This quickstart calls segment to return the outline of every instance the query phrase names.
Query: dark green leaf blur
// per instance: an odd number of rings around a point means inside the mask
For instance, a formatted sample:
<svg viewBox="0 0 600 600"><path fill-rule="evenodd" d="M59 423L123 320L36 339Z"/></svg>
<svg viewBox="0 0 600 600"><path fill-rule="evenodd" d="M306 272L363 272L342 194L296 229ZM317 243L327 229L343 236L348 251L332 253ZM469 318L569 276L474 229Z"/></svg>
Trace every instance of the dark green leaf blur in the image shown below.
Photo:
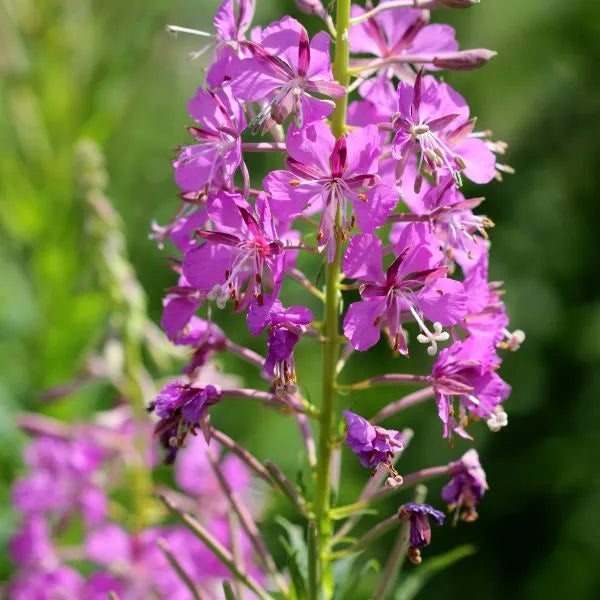
<svg viewBox="0 0 600 600"><path fill-rule="evenodd" d="M504 281L512 327L526 330L528 340L517 354L507 354L502 374L514 388L508 403L509 427L494 435L481 426L473 429L490 485L477 522L437 529L423 560L470 543L478 550L429 581L418 598L548 599L591 600L600 597L600 522L600 159L600 4L589 0L485 0L467 11L438 10L433 20L453 23L462 48L489 47L499 53L482 71L448 74L445 78L469 100L480 129L489 128L510 146L506 160L517 172L485 187L483 211L497 224L492 235L492 277ZM96 274L94 250L84 229L84 206L76 192L73 148L83 138L93 138L105 152L110 183L107 191L124 220L131 259L148 297L152 319L159 321L163 291L175 281L166 261L149 237L151 221L168 222L178 207L170 164L174 146L188 142L186 102L203 80L202 63L186 57L201 46L203 39L165 33L166 22L208 30L217 0L0 0L0 541L4 546L18 518L10 506L10 482L21 471L24 437L14 425L17 412L27 408L74 421L111 404L108 390L90 385L69 398L49 404L41 400L41 391L70 380L81 368L86 352L106 323L111 304ZM262 458L274 458L293 480L302 467L298 430L285 417L229 402L214 409L214 422ZM470 446L460 440L449 450L431 403L404 412L388 425L395 428L412 427L417 434L400 465L403 473L459 457ZM407 367L381 344L374 351L352 358L343 376L346 382ZM301 386L313 401L318 401L319 352L304 341L297 356ZM404 391L387 389L343 397L342 404L368 417ZM345 453L340 501L351 502L370 475ZM290 0L259 0L256 23L265 24L288 12L298 17ZM241 317L224 315L219 321L235 341L260 349L262 340L250 340ZM279 168L279 158L260 155L250 163L254 185L270 168ZM227 358L224 367L245 376L248 385L262 385L252 368ZM430 484L428 502L442 509L440 483ZM355 600L367 599L373 570L367 571ZM10 577L12 566L6 553L1 553L0 580ZM394 539L383 538L375 551L382 562ZM299 286L287 288L287 300L307 301ZM406 498L400 494L382 510L388 515ZM281 532L276 524L264 526L273 542ZM428 368L425 358L414 360L415 370ZM305 21L313 31L321 24L310 16ZM312 266L307 273L314 281L319 268Z"/></svg>

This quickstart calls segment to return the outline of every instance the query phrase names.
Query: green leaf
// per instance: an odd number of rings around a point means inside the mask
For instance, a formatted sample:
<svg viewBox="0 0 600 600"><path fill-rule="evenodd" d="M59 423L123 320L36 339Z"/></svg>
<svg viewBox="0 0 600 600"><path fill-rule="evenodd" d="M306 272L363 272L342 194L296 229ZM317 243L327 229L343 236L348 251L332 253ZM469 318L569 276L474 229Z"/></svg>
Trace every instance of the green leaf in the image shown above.
<svg viewBox="0 0 600 600"><path fill-rule="evenodd" d="M286 519L280 516L276 516L275 520L285 531L288 538L281 536L279 540L288 557L288 568L297 600L307 600L308 597L307 592L306 583L308 576L308 550L301 527L293 524Z"/></svg>
<svg viewBox="0 0 600 600"><path fill-rule="evenodd" d="M379 572L380 566L377 560L372 559L363 564L361 568L355 568L356 561L361 556L363 551L361 551L336 561L333 566L334 576L336 584L336 591L334 596L334 600L356 600L356 591L359 581L367 575L369 571Z"/></svg>
<svg viewBox="0 0 600 600"><path fill-rule="evenodd" d="M405 577L403 581L397 586L394 600L412 600L433 576L451 566L455 563L475 553L476 549L471 545L464 545L453 549L447 553L427 559L411 573Z"/></svg>

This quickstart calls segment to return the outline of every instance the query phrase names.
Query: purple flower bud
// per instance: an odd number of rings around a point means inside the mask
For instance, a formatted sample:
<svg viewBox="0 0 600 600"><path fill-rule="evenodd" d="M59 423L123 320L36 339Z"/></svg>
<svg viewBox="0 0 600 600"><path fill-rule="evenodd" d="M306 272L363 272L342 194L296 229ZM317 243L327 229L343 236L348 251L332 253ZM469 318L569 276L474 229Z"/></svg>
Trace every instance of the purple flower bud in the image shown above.
<svg viewBox="0 0 600 600"><path fill-rule="evenodd" d="M421 560L420 552L420 548L428 546L431 540L431 530L428 518L432 517L438 525L444 524L445 514L426 504L407 503L401 506L398 515L401 520L408 520L410 523L408 558L415 564L420 564Z"/></svg>
<svg viewBox="0 0 600 600"><path fill-rule="evenodd" d="M362 465L367 468L376 468L381 462L391 467L389 459L395 453L402 450L404 446L400 432L371 425L367 420L345 409L344 414L348 428L346 439L346 443L357 455Z"/></svg>
<svg viewBox="0 0 600 600"><path fill-rule="evenodd" d="M498 53L485 49L470 49L470 50L454 52L441 55L434 58L433 65L439 68L463 71L472 70L481 67Z"/></svg>
<svg viewBox="0 0 600 600"><path fill-rule="evenodd" d="M449 483L444 486L442 493L443 500L448 503L450 511L456 510L455 517L456 522L463 507L462 519L468 522L474 521L478 516L476 508L488 487L485 473L481 466L478 454L474 448L464 454L459 461L452 463L451 468L452 477Z"/></svg>

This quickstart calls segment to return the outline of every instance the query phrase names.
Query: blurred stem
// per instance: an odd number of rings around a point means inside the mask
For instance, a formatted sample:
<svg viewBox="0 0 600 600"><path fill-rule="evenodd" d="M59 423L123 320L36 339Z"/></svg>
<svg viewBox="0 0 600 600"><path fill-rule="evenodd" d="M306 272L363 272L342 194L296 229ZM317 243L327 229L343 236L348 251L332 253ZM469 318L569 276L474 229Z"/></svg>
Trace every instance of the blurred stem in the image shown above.
<svg viewBox="0 0 600 600"><path fill-rule="evenodd" d="M325 339L323 347L323 387L321 407L315 506L319 547L319 588L322 600L330 600L333 595L334 585L332 563L328 557L330 550L333 527L330 515L331 475L331 454L335 436L334 421L336 412L337 380L336 370L339 353L340 336L338 330L340 301L339 303L342 245L342 240L336 235L336 250L334 258L327 266L324 321L323 332ZM336 51L333 71L334 77L340 85L347 87L349 80L349 42L350 0L338 0L336 15ZM331 131L337 139L344 134L346 126L347 93L341 98L336 99L331 121ZM336 230L341 233L341 211L338 205L336 220Z"/></svg>
<svg viewBox="0 0 600 600"><path fill-rule="evenodd" d="M128 477L131 483L133 509L131 519L132 531L140 531L146 524L153 485L151 471L145 462L148 441L145 433L136 427L146 420L144 393L144 383L149 377L143 363L142 348L145 338L145 325L147 321L147 309L145 296L129 260L121 219L104 193L108 180L104 165L104 158L98 146L90 139L79 143L76 149L76 156L81 194L91 209L88 225L97 242L100 257L98 271L114 302L112 323L123 344L123 367L113 382L131 406L136 429L134 441L136 451L134 461L128 468Z"/></svg>

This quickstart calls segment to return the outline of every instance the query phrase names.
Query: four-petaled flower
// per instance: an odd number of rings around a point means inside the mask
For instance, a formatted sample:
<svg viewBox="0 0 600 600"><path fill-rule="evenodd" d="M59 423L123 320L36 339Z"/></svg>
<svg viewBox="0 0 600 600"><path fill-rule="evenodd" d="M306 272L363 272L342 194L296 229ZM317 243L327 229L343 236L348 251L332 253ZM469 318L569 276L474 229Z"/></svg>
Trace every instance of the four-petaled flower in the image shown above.
<svg viewBox="0 0 600 600"><path fill-rule="evenodd" d="M280 123L291 113L296 126L300 127L322 120L332 112L334 105L331 101L318 99L310 94L317 93L336 98L345 95L345 88L333 81L329 56L329 35L324 32L317 33L310 42L304 27L292 17L285 17L263 29L261 44L248 42L247 47L252 56L235 64L232 85L237 97L248 102L268 98L265 105L250 125L255 132L266 127L270 120Z"/></svg>
<svg viewBox="0 0 600 600"><path fill-rule="evenodd" d="M443 326L455 324L466 314L466 298L463 284L448 277L442 254L430 240L431 235L424 224L411 224L405 228L398 246L401 250L385 273L382 268L382 244L380 239L371 234L361 234L352 238L344 256L343 269L345 275L363 282L360 289L362 300L351 304L344 319L344 332L356 350L364 351L379 341L381 327L387 324L394 349L405 355L409 354L402 325L404 320L415 319L420 329L419 342L429 344L428 353L433 356L437 351L437 342L448 340L448 333L441 330ZM432 331L425 325L424 317L434 322Z"/></svg>
<svg viewBox="0 0 600 600"><path fill-rule="evenodd" d="M429 24L429 11L409 8L398 8L385 10L366 20L351 27L349 36L351 51L358 53L368 53L383 59L406 55L417 58L421 56L455 51L459 48L455 38L454 29L448 25L440 24ZM399 62L385 65L384 70L391 76L412 80L414 72L406 63ZM352 17L356 18L364 14L365 9L356 5L352 5ZM363 59L354 59L353 65L367 64L371 61ZM437 69L431 63L426 65L429 70Z"/></svg>
<svg viewBox="0 0 600 600"><path fill-rule="evenodd" d="M269 204L264 195L256 200L256 218L251 212L251 207L237 194L222 192L209 203L208 214L219 230L198 230L196 235L206 241L186 252L183 263L183 274L194 287L208 291L207 298L216 301L219 308L223 308L230 297L237 309L245 308L254 297L261 304L263 297L262 292L263 276L266 269L270 273L274 290L278 289L286 264L283 248L284 244L278 237L273 221ZM245 292L241 288L247 283Z"/></svg>
<svg viewBox="0 0 600 600"><path fill-rule="evenodd" d="M211 187L215 181L222 179L226 182L230 182L242 160L241 147L241 132L245 129L246 124L243 106L232 96L230 86L225 86L219 91L210 91L199 88L195 96L188 104L189 113L199 125L187 128L198 144L183 147L174 163L175 181L183 192L193 192L203 190L206 186Z"/></svg>
<svg viewBox="0 0 600 600"><path fill-rule="evenodd" d="M396 133L392 145L392 156L398 161L397 173L400 178L410 157L417 154L419 159L417 171L424 167L431 172L437 184L441 173L450 173L458 187L462 182L461 175L462 171L474 183L487 183L495 176L495 156L482 140L469 136L475 123L469 119L469 108L463 97L446 84L437 82L432 76L426 76L420 71L413 85L403 82L399 83L397 92L398 102L398 112L393 118L393 127Z"/></svg>
<svg viewBox="0 0 600 600"><path fill-rule="evenodd" d="M305 208L309 214L321 208L322 214L317 237L320 250L328 249L328 260L332 261L336 250L337 238L343 239L347 226L355 222L348 212L348 202L353 208L358 225L364 232L372 232L383 224L398 202L397 192L391 187L379 184L377 172L380 149L380 141L376 126L354 129L336 140L325 123L320 122L300 130L290 129L287 138L288 157L286 161L289 171L273 171L264 179L264 187L271 194L274 213L280 218L300 215Z"/></svg>

